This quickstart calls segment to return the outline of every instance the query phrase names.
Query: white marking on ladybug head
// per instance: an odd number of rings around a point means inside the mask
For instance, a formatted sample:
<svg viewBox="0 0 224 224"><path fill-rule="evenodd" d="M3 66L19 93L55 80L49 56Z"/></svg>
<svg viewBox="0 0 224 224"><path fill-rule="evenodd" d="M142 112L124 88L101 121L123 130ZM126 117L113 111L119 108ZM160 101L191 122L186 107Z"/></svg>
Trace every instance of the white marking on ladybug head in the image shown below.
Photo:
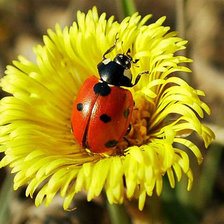
<svg viewBox="0 0 224 224"><path fill-rule="evenodd" d="M132 75L130 69L125 69L123 75L124 73L124 76L128 78L130 80L132 80Z"/></svg>
<svg viewBox="0 0 224 224"><path fill-rule="evenodd" d="M104 65L108 64L111 60L110 58L107 58L102 61L102 62Z"/></svg>

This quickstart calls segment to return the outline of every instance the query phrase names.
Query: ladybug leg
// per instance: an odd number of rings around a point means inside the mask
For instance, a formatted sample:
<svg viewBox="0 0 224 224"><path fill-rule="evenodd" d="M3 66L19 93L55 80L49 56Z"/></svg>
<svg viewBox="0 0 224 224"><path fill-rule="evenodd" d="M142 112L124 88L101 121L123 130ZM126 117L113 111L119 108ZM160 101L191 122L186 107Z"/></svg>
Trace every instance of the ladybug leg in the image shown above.
<svg viewBox="0 0 224 224"><path fill-rule="evenodd" d="M130 141L125 137L122 138L129 144L127 145L130 145Z"/></svg>
<svg viewBox="0 0 224 224"><path fill-rule="evenodd" d="M103 60L105 60L106 59L106 55L112 51L115 47L119 38L117 37L118 33L116 33L115 37L115 41L113 46L108 49L104 54L103 56Z"/></svg>
<svg viewBox="0 0 224 224"><path fill-rule="evenodd" d="M139 60L140 59L136 59L133 61L131 62L134 63L134 64L138 62Z"/></svg>
<svg viewBox="0 0 224 224"><path fill-rule="evenodd" d="M140 79L143 74L150 74L150 72L148 71L144 71L140 73L139 73L136 78L134 84L131 85L134 86L138 83Z"/></svg>
<svg viewBox="0 0 224 224"><path fill-rule="evenodd" d="M71 133L73 133L73 127L71 122Z"/></svg>
<svg viewBox="0 0 224 224"><path fill-rule="evenodd" d="M125 136L126 136L130 133L132 126L130 123L129 126L125 134Z"/></svg>

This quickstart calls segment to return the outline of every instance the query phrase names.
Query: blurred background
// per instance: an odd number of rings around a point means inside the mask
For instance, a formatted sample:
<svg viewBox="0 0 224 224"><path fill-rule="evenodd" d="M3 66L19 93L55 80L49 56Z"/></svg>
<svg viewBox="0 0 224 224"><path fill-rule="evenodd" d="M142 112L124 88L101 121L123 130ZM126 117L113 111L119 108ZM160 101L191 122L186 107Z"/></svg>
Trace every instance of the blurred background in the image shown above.
<svg viewBox="0 0 224 224"><path fill-rule="evenodd" d="M146 224L224 224L224 108L224 4L224 0L129 0L118 0L112 1L97 0L0 0L0 76L3 76L6 65L11 63L20 53L32 61L36 61L31 47L42 43L42 37L48 28L54 29L54 24L59 23L62 27L71 25L76 18L77 9L86 12L96 4L99 14L106 12L108 18L115 14L115 19L120 21L127 15L137 10L143 16L147 14L153 14L152 23L165 14L167 18L165 25L170 26L171 30L177 30L180 37L189 40L187 50L181 53L193 59L194 63L189 65L193 72L191 75L181 74L194 88L203 90L207 96L203 99L212 109L212 115L203 121L212 128L216 135L216 140L206 151L200 139L196 139L204 156L204 163L199 167L196 163L196 159L192 156L191 165L194 175L194 184L191 193L186 190L187 183L184 177L175 189L171 189L165 177L164 180L164 189L161 197L155 196L148 198L143 212L138 211L136 201L126 201L124 206L111 206L106 203L103 196L98 198L90 203L86 202L85 193L80 193L74 202L75 211L67 212L63 211L61 198L57 196L49 208L42 206L35 208L33 199L25 198L25 187L13 192L12 187L13 175L9 175L9 170L5 168L0 169L0 224L89 224L117 224L121 223ZM6 93L0 92L2 98ZM4 157L0 153L0 158Z"/></svg>

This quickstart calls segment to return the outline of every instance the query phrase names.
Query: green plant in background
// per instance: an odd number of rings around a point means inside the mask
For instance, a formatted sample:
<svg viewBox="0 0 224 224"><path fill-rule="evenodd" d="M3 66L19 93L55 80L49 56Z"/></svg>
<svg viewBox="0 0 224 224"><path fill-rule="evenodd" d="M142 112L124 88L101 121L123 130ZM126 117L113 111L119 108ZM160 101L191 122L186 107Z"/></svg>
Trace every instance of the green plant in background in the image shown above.
<svg viewBox="0 0 224 224"><path fill-rule="evenodd" d="M209 107L198 98L205 93L194 89L178 76L176 72L191 72L188 68L179 64L192 61L188 58L174 55L177 51L185 49L186 41L176 36L177 32L169 32L169 27L163 27L164 17L149 25L145 25L151 15L142 18L136 13L119 23L112 17L107 20L105 14L99 16L95 7L86 14L78 12L76 22L69 28L62 29L56 25L56 31L48 30L48 36L44 36L44 46L37 46L35 50L37 64L33 63L20 56L18 61L13 61L13 66L7 66L6 75L1 81L1 87L7 92L13 95L2 99L0 103L1 119L0 135L1 151L5 152L5 156L0 163L1 166L11 165L12 172L16 173L14 184L15 189L27 183L26 195L32 197L34 192L38 192L35 201L36 205L40 205L45 197L45 204L49 205L58 191L64 198L64 209L68 209L71 201L77 192L87 190L87 199L90 200L99 195L104 187L109 203L122 204L125 198L137 198L139 202L139 210L143 209L147 195L151 196L155 190L158 196L162 193L163 177L167 173L170 186L175 188L175 176L179 182L184 172L188 179L187 189L191 190L193 179L188 154L180 148L175 147L173 143L178 143L187 147L195 154L199 165L202 161L202 154L196 145L185 137L194 131L201 136L207 147L214 138L213 132L207 127L201 123L197 116L203 117L205 112L210 113ZM126 52L130 47L132 59L139 59L138 66L130 68L134 77L142 71L150 71L150 75L143 76L139 83L132 91L136 106L132 121L133 125L133 132L129 137L129 144L121 141L122 154L116 152L112 155L106 154L91 154L81 149L75 141L71 132L70 118L74 100L79 89L85 79L93 74L98 75L96 66L101 60L103 54L113 43L117 34L119 38L116 48L110 53L109 57L114 58L116 54ZM127 15L134 10L134 3L131 7L128 1L123 1Z"/></svg>

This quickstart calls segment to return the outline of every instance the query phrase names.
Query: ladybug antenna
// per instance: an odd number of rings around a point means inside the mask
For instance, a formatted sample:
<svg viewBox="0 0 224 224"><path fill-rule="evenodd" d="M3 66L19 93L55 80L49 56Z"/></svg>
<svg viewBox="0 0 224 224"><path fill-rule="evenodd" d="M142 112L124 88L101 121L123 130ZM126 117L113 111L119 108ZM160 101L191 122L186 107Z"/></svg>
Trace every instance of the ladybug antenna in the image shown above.
<svg viewBox="0 0 224 224"><path fill-rule="evenodd" d="M118 33L116 33L115 37L115 41L113 46L108 49L103 55L103 60L107 59L106 58L106 55L112 51L113 51L113 50L116 46L117 42L119 38L117 37Z"/></svg>
<svg viewBox="0 0 224 224"><path fill-rule="evenodd" d="M133 59L132 59L131 55L129 55L131 51L130 48L129 48L126 53L126 55L129 59L131 62L132 63L133 63Z"/></svg>
<svg viewBox="0 0 224 224"><path fill-rule="evenodd" d="M134 64L138 62L139 60L140 59L133 60L132 56L130 54L131 51L130 48L129 48L126 53L126 56L130 59L131 63L135 63Z"/></svg>
<svg viewBox="0 0 224 224"><path fill-rule="evenodd" d="M122 54L124 54L123 43L123 41L121 41L121 46Z"/></svg>
<svg viewBox="0 0 224 224"><path fill-rule="evenodd" d="M130 59L131 63L136 64L139 60L140 59L135 59L134 61L131 55L129 55L131 51L130 49L130 47L126 53L126 56ZM135 67L140 67L136 65L135 65Z"/></svg>

